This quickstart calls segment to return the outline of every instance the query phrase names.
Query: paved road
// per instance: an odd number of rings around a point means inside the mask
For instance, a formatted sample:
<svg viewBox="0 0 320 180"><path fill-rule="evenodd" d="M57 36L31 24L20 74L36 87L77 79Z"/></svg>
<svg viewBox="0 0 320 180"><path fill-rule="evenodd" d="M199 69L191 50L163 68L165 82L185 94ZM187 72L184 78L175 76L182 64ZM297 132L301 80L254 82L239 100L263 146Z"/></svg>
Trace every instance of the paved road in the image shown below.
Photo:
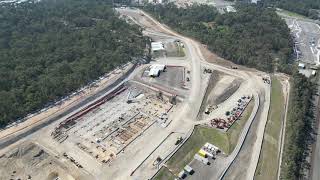
<svg viewBox="0 0 320 180"><path fill-rule="evenodd" d="M316 23L309 19L300 19L289 17L285 17L288 26L291 30L297 42L297 48L302 52L297 58L303 62L313 64L320 65L320 61L319 57L320 55L320 51L318 47L320 47L320 27ZM316 141L313 146L313 150L311 159L311 166L310 175L312 180L320 180L320 169L319 171L320 163L320 123L318 122L317 126L317 130ZM316 99L315 103L314 101L317 110L319 109L320 105ZM310 42L315 41L315 46ZM320 89L318 86L318 94L320 93ZM317 83L320 84L320 81ZM320 97L315 98L318 99ZM319 115L318 120L319 122ZM277 175L280 176L280 174Z"/></svg>
<svg viewBox="0 0 320 180"><path fill-rule="evenodd" d="M319 25L316 24L312 22L303 20L304 19L285 18L286 22L288 26L291 30L295 39L296 43L296 45L297 59L305 63L319 65L320 63L319 57L320 53L318 47L320 47L320 30Z"/></svg>

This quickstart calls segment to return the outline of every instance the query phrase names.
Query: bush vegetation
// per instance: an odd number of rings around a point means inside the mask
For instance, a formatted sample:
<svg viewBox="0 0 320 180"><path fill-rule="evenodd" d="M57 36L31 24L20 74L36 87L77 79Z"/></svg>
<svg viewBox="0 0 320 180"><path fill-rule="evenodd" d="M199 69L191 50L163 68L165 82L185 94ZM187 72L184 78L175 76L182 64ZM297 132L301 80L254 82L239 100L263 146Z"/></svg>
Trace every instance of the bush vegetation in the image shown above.
<svg viewBox="0 0 320 180"><path fill-rule="evenodd" d="M28 2L17 4L4 4L0 6L0 126L4 126L9 122L13 121L39 109L47 104L68 94L121 64L130 61L132 57L137 57L142 55L145 46L145 42L139 27L130 25L120 19L111 7L110 2L101 0L44 0L39 2Z"/></svg>
<svg viewBox="0 0 320 180"><path fill-rule="evenodd" d="M293 76L291 84L292 84L291 89L290 100L288 108L287 122L285 138L285 142L283 154L283 160L281 170L281 179L286 180L303 179L304 171L309 166L306 158L309 153L308 148L312 140L312 126L314 118L313 113L312 103L313 85L305 76L295 72Z"/></svg>
<svg viewBox="0 0 320 180"><path fill-rule="evenodd" d="M261 70L271 72L276 68L285 71L289 62L289 57L292 53L292 41L290 36L290 32L285 22L275 13L274 9L265 8L252 5L237 5L237 13L231 13L219 14L214 7L206 5L193 5L186 8L180 8L172 3L162 5L147 5L143 9L158 19L171 27L177 31L194 38L207 45L209 49L224 58L232 61L235 63L245 65L249 67L254 67Z"/></svg>
<svg viewBox="0 0 320 180"><path fill-rule="evenodd" d="M302 15L307 16L314 19L319 19L320 1L320 0L264 0L263 2L268 6L272 5L283 9L297 13Z"/></svg>

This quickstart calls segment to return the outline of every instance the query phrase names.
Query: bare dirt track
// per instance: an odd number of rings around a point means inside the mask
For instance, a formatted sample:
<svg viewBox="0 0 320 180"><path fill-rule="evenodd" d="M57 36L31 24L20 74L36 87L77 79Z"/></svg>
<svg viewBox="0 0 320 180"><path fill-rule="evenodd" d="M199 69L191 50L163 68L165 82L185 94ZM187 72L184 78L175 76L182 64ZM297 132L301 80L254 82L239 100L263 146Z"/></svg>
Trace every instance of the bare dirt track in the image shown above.
<svg viewBox="0 0 320 180"><path fill-rule="evenodd" d="M260 150L259 148L262 141L263 133L265 123L266 123L269 104L270 103L269 98L263 98L263 100L266 106L265 107L264 106L262 119L259 123L260 130L259 128L260 133L258 133L259 139L257 139L252 143L254 143L256 148L253 149L254 155L254 157L250 156L251 160L250 163L253 163L250 167L247 172L251 177L248 178L253 178L254 173L256 165L257 165L257 160L259 156ZM246 73L232 70L231 69L216 65L210 64L205 63L205 59L202 54L200 50L199 44L190 39L188 39L188 43L192 44L198 54L200 58L202 63L203 63L209 67L216 69L218 69L224 72L234 72L231 74L239 74L241 78L245 78L247 82L248 81L252 80L254 83L255 89L257 88L256 86L257 82L261 81L262 80L258 80L263 76L263 73L257 74L262 76L253 78L252 77L247 75ZM265 91L267 92L260 94L263 95L270 95L270 87L264 85L260 88L263 89L262 92ZM168 31L171 33L175 35L176 35L176 33L172 33L172 31ZM255 130L256 132L257 134L257 130ZM262 129L262 134L261 132Z"/></svg>

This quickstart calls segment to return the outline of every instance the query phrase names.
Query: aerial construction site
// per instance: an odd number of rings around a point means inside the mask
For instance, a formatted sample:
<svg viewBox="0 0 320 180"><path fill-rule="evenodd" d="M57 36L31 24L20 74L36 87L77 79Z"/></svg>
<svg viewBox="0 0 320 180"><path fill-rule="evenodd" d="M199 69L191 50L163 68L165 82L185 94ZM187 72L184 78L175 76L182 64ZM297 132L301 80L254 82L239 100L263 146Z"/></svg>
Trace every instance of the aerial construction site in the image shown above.
<svg viewBox="0 0 320 180"><path fill-rule="evenodd" d="M150 63L132 62L118 68L101 78L93 85L87 87L49 108L29 117L24 121L0 131L0 167L1 179L140 179L167 179L157 177L165 167L175 178L202 179L231 179L235 177L252 180L259 157L264 129L267 119L270 100L270 77L262 72L228 63L213 55L200 44L173 31L155 20L147 14L137 9L122 8L117 10L127 22L137 24L144 28L144 35L148 36L152 41L150 48L152 59ZM195 153L181 151L199 128L216 131L223 134L228 132L230 128L242 124L238 136L234 137L235 145L228 150L220 147L214 140L201 142ZM180 166L169 166L176 156L189 156ZM240 166L242 170L231 168L234 166Z"/></svg>

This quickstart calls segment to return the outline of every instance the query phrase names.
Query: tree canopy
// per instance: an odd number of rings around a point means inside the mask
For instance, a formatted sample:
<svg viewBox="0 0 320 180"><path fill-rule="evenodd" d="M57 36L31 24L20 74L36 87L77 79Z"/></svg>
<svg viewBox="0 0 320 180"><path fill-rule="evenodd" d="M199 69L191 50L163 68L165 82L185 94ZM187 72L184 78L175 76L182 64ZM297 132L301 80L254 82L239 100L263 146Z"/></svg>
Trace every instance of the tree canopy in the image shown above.
<svg viewBox="0 0 320 180"><path fill-rule="evenodd" d="M320 0L264 0L264 4L265 3L268 5L273 5L280 8L290 11L307 16L314 19L319 19L320 1Z"/></svg>
<svg viewBox="0 0 320 180"><path fill-rule="evenodd" d="M113 10L109 2L101 0L43 0L39 2L29 2L17 4L4 4L0 6L0 126L4 126L7 123L39 109L48 103L60 98L88 83L121 64L130 61L132 57L137 57L142 55L145 43L140 27L127 24L124 20L119 19L118 15Z"/></svg>
<svg viewBox="0 0 320 180"><path fill-rule="evenodd" d="M304 179L303 177L305 174L305 170L308 166L306 159L309 153L308 148L312 140L312 126L314 118L313 110L312 105L312 100L313 88L315 89L311 82L303 75L297 72L293 72L293 77L291 83L292 84L291 89L290 100L287 118L287 124L285 138L285 144L283 154L283 160L281 170L281 179L287 180Z"/></svg>
<svg viewBox="0 0 320 180"><path fill-rule="evenodd" d="M177 31L197 39L208 46L210 50L225 58L234 62L240 64L266 71L272 71L276 67L281 69L285 67L292 52L292 43L290 35L290 31L284 20L277 16L274 9L265 8L247 4L238 6L236 13L219 14L214 7L206 5L193 5L186 8L179 8L173 4L169 3L164 5L147 5L144 9L158 19L168 25L172 27Z"/></svg>

